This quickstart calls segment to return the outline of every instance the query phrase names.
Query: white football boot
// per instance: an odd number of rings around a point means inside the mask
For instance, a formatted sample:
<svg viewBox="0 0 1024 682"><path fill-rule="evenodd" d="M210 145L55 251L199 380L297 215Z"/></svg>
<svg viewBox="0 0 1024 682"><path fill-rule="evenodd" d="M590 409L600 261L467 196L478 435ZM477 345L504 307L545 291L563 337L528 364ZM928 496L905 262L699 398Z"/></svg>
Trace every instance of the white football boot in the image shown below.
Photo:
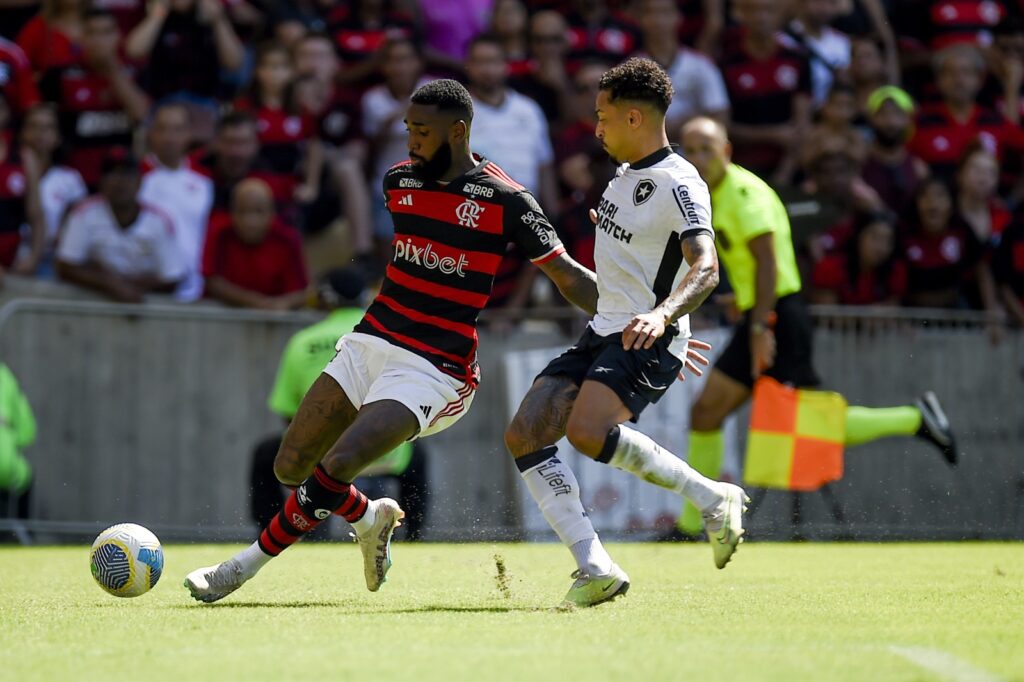
<svg viewBox="0 0 1024 682"><path fill-rule="evenodd" d="M722 483L726 497L715 507L702 513L705 529L712 547L715 565L719 569L724 568L742 541L744 532L742 515L747 509L746 504L751 501L740 487L729 483Z"/></svg>
<svg viewBox="0 0 1024 682"><path fill-rule="evenodd" d="M243 576L242 565L235 559L230 559L217 565L194 570L186 576L184 584L189 590L194 599L207 603L216 602L239 588L248 579Z"/></svg>
<svg viewBox="0 0 1024 682"><path fill-rule="evenodd" d="M363 557L364 573L367 589L375 593L386 580L386 576L392 564L390 546L394 530L400 525L405 513L394 499L383 498L368 502L375 506L375 522L366 534L352 534L360 546Z"/></svg>

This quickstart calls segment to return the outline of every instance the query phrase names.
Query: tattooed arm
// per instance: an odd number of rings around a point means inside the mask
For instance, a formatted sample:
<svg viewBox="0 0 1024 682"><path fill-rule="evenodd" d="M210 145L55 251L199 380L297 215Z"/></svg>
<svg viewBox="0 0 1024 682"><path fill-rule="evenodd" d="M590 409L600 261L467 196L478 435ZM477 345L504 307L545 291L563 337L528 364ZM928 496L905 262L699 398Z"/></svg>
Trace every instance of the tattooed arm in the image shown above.
<svg viewBox="0 0 1024 682"><path fill-rule="evenodd" d="M578 308L591 315L595 314L597 307L598 293L595 274L574 260L565 252L538 266L552 281L567 300Z"/></svg>
<svg viewBox="0 0 1024 682"><path fill-rule="evenodd" d="M683 237L681 245L683 255L690 267L678 286L665 300L649 313L638 315L623 330L623 347L629 349L650 348L658 338L664 334L666 328L683 315L693 312L708 296L719 282L719 270L717 254L712 237L707 232L701 231Z"/></svg>

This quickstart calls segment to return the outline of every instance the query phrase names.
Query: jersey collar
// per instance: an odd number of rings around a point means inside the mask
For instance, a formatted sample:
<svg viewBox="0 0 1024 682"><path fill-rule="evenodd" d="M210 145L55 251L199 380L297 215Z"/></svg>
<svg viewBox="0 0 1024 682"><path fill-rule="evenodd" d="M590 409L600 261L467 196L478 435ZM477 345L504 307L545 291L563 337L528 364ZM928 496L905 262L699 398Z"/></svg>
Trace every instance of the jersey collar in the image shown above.
<svg viewBox="0 0 1024 682"><path fill-rule="evenodd" d="M640 170L648 168L658 163L674 153L674 149L670 146L666 146L643 158L634 163L629 165L630 170Z"/></svg>

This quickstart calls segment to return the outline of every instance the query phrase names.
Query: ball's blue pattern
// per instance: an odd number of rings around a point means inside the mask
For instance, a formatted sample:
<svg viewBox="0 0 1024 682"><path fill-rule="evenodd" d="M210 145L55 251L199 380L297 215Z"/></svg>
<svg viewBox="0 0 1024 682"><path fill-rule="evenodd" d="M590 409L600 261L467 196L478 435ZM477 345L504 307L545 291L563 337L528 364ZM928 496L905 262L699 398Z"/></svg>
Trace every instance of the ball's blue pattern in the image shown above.
<svg viewBox="0 0 1024 682"><path fill-rule="evenodd" d="M130 558L120 546L112 543L105 543L97 548L94 553L94 571L99 581L109 589L121 589L126 586L131 577Z"/></svg>
<svg viewBox="0 0 1024 682"><path fill-rule="evenodd" d="M149 584L150 588L154 587L161 575L163 566L163 554L161 548L152 549L148 548L141 548L137 557L139 562L150 567L149 576Z"/></svg>

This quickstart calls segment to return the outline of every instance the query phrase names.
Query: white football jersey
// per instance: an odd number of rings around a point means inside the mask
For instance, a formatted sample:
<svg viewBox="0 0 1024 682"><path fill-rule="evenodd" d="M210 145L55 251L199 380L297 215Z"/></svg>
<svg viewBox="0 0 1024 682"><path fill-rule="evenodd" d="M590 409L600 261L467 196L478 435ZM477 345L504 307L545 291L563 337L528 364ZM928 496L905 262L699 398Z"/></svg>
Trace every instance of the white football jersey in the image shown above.
<svg viewBox="0 0 1024 682"><path fill-rule="evenodd" d="M689 268L682 255L681 242L683 238L697 232L705 232L714 237L709 190L693 165L669 148L664 148L632 165L622 164L605 190L597 210L598 216L594 254L599 296L596 314L590 324L596 333L603 336L621 332L634 316L651 311L675 289ZM687 314L677 321L679 343L673 343L672 351L679 356L686 351L682 341L691 336Z"/></svg>

